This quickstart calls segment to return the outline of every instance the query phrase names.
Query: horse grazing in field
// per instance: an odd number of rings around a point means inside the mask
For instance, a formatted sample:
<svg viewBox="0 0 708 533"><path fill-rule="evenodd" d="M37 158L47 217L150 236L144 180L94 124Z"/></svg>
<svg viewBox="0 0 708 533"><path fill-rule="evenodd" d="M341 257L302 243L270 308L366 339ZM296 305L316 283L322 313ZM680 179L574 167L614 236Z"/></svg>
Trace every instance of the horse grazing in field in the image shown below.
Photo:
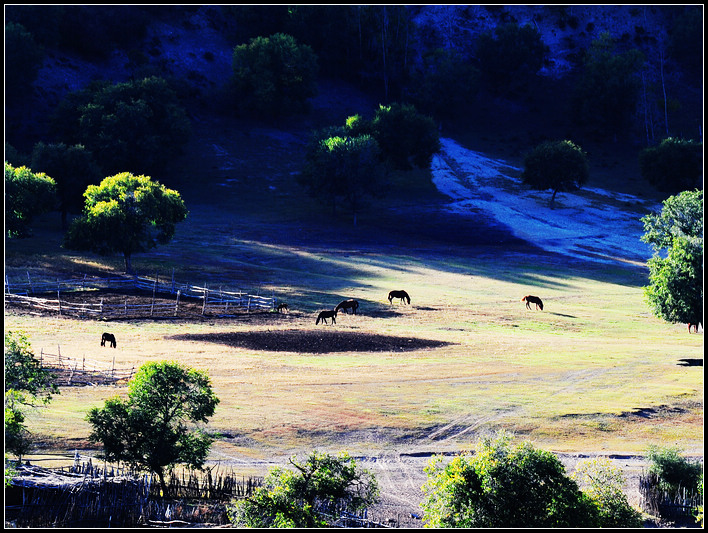
<svg viewBox="0 0 708 533"><path fill-rule="evenodd" d="M335 311L338 312L342 309L346 315L347 313L347 309L352 309L353 314L357 315L357 310L359 306L359 302L354 299L351 299L340 302L335 308Z"/></svg>
<svg viewBox="0 0 708 533"><path fill-rule="evenodd" d="M107 341L108 343L109 341L111 348L116 348L117 344L116 340L114 335L109 333L103 333L101 339L101 346L105 346Z"/></svg>
<svg viewBox="0 0 708 533"><path fill-rule="evenodd" d="M280 313L285 313L289 312L289 308L287 303L283 302L281 302L277 307L277 312Z"/></svg>
<svg viewBox="0 0 708 533"><path fill-rule="evenodd" d="M322 320L327 325L327 319L330 318L332 319L332 323L335 324L336 322L337 309L333 310L329 310L321 311L318 316L316 322L316 326Z"/></svg>
<svg viewBox="0 0 708 533"><path fill-rule="evenodd" d="M697 321L699 322L689 323L688 324L688 332L691 333L691 332L692 327L697 334L698 331L698 327L703 325L701 321Z"/></svg>
<svg viewBox="0 0 708 533"><path fill-rule="evenodd" d="M526 308L530 310L530 304L533 303L536 305L536 309L544 310L543 309L543 303L540 298L535 296L527 295L522 298L521 301L526 301Z"/></svg>
<svg viewBox="0 0 708 533"><path fill-rule="evenodd" d="M402 290L393 290L395 291L390 291L388 295L388 299L391 305L394 298L399 298L401 302L407 301L405 302L410 305L410 297L406 291Z"/></svg>

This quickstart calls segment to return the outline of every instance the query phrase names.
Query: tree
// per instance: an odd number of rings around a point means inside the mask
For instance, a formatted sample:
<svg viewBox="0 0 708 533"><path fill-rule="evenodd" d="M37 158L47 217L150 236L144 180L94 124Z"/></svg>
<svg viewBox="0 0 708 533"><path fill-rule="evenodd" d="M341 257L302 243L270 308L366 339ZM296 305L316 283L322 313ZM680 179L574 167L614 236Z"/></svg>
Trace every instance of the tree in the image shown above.
<svg viewBox="0 0 708 533"><path fill-rule="evenodd" d="M56 183L53 179L42 172L35 172L24 166L17 168L5 161L5 226L8 237L24 237L30 234L29 226L32 220L36 216L50 211L55 207L57 199L57 190Z"/></svg>
<svg viewBox="0 0 708 533"><path fill-rule="evenodd" d="M427 527L499 528L504 527L594 527L597 522L597 511L575 482L566 476L562 463L551 453L536 449L528 443L512 445L510 437L502 435L495 438L480 439L473 455L459 455L446 465L442 465L442 458L436 456L425 469L428 479L423 488L425 495L423 506Z"/></svg>
<svg viewBox="0 0 708 533"><path fill-rule="evenodd" d="M289 115L303 111L307 108L307 100L317 93L316 78L318 70L316 56L309 46L298 44L292 36L280 33L267 37L256 37L248 43L237 46L233 53L233 80L238 111L273 117Z"/></svg>
<svg viewBox="0 0 708 533"><path fill-rule="evenodd" d="M579 188L589 179L589 167L586 154L580 147L568 140L561 141L547 141L537 146L525 156L525 168L522 174L522 181L533 188L539 190L551 189L553 193L550 202L552 206L557 192L568 192Z"/></svg>
<svg viewBox="0 0 708 533"><path fill-rule="evenodd" d="M380 105L368 127L371 135L377 142L381 149L383 158L392 164L395 169L402 170L409 170L415 167L426 169L430 168L433 155L440 150L439 132L435 123L432 118L421 114L411 105L394 103L388 106Z"/></svg>
<svg viewBox="0 0 708 533"><path fill-rule="evenodd" d="M622 471L616 467L606 458L597 458L599 459L580 461L571 479L577 480L583 491L596 506L599 514L599 527L608 528L637 528L642 526L641 513L630 506L626 495L622 492L625 481Z"/></svg>
<svg viewBox="0 0 708 533"><path fill-rule="evenodd" d="M644 62L644 56L636 48L622 53L614 53L614 42L608 33L604 33L592 44L585 57L583 71L575 88L572 99L573 113L575 121L591 132L600 135L617 135L628 125L636 109L641 82L638 73Z"/></svg>
<svg viewBox="0 0 708 533"><path fill-rule="evenodd" d="M498 92L508 93L527 88L535 75L544 65L549 49L544 43L538 30L529 24L521 26L515 23L510 23L496 26L494 30L481 34L477 41L475 54L479 63L479 70L493 89Z"/></svg>
<svg viewBox="0 0 708 533"><path fill-rule="evenodd" d="M338 136L315 139L307 153L305 167L299 178L300 183L307 189L312 196L330 204L334 213L338 201L344 203L353 211L356 225L356 217L367 197L382 193L383 187L383 170L379 158L380 151L377 142L368 135L354 137Z"/></svg>
<svg viewBox="0 0 708 533"><path fill-rule="evenodd" d="M666 138L657 146L650 147L641 151L639 155L640 170L643 178L661 191L673 194L699 186L703 172L702 144L694 141L675 138Z"/></svg>
<svg viewBox="0 0 708 533"><path fill-rule="evenodd" d="M671 323L685 323L696 325L703 321L703 191L696 190L683 192L664 200L661 214L650 214L642 218L645 232L641 239L654 247L654 255L648 262L650 284L644 288L646 298L655 316Z"/></svg>
<svg viewBox="0 0 708 533"><path fill-rule="evenodd" d="M336 456L315 451L308 456L304 463L299 463L291 458L290 463L294 466L296 471L279 468L272 468L264 480L263 486L257 489L252 496L236 503L233 520L239 526L262 528L267 527L289 527L308 528L329 526L326 515L337 516L344 512L353 512L364 509L376 501L378 494L378 487L374 476L369 472L358 467L355 460L345 453L341 453Z"/></svg>
<svg viewBox="0 0 708 533"><path fill-rule="evenodd" d="M74 212L80 211L82 206L81 198L84 191L89 184L94 184L99 181L100 171L93 159L92 154L81 145L68 146L62 143L54 144L47 144L40 142L33 147L31 168L39 169L52 176L56 182L63 229L67 228L67 216L69 211Z"/></svg>
<svg viewBox="0 0 708 533"><path fill-rule="evenodd" d="M31 87L36 77L44 57L44 53L40 45L36 43L32 34L21 24L13 22L5 22L5 78L6 104L13 107L17 105L18 101L31 94Z"/></svg>
<svg viewBox="0 0 708 533"><path fill-rule="evenodd" d="M175 362L147 362L138 371L129 384L128 398L124 400L118 397L107 399L103 408L93 407L85 417L93 428L88 440L102 444L104 457L110 461L123 461L157 474L164 497L168 495L164 471L178 463L185 463L191 468L201 469L206 458L213 438L200 429L189 430L187 424L207 423L209 417L213 415L219 400L214 393L208 375L204 372L182 366Z"/></svg>
<svg viewBox="0 0 708 533"><path fill-rule="evenodd" d="M91 152L105 176L128 169L132 172L150 173L159 171L179 153L190 136L190 124L186 112L180 104L176 94L163 78L150 77L144 79L115 84L104 82L92 82L87 88L67 95L57 108L51 120L52 132L59 141L69 145L80 144Z"/></svg>
<svg viewBox="0 0 708 533"><path fill-rule="evenodd" d="M39 403L48 404L54 394L58 394L59 390L55 382L55 375L43 368L32 352L28 338L23 332L6 331L4 339L5 345L5 447L20 458L30 449L31 443L28 432L24 424L25 420L25 409Z"/></svg>
<svg viewBox="0 0 708 533"><path fill-rule="evenodd" d="M91 251L104 255L118 252L123 254L126 272L132 272L131 260L132 254L146 251L158 245L169 243L174 234L176 225L187 217L187 210L178 192L167 188L147 176L136 176L125 172L104 179L99 185L90 185L84 194L85 204L82 216L74 220L65 236L64 246L70 249Z"/></svg>

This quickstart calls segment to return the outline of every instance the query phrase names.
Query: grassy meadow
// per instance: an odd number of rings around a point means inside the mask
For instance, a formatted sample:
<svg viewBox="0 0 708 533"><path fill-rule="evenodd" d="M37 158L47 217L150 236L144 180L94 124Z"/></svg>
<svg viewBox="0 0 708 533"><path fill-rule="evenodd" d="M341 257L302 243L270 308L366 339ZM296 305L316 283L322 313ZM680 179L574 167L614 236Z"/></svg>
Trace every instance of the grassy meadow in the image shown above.
<svg viewBox="0 0 708 533"><path fill-rule="evenodd" d="M219 437L212 449L213 460L270 459L316 449L367 455L387 450L428 453L469 449L480 435L504 429L555 452L643 453L649 444L678 445L688 453L703 455L703 334L688 334L685 325L665 323L653 317L642 297L648 271L635 265L593 263L546 253L518 242L475 244L474 234L440 218L407 211L412 206L434 205L438 194L426 187L410 187L411 195L395 205L377 204L360 216L356 227L347 215L334 216L299 192L291 177L299 161L279 156L282 143L270 136L234 137L232 146L207 126L195 139L197 153L205 154L213 141L239 153L242 173L232 182L216 161L183 160L175 182L191 213L170 244L134 257L133 266L143 275L175 276L179 281L232 289L257 290L289 303L290 314L273 313L198 321L146 320L101 322L5 312L5 331L25 330L36 355L41 351L132 368L147 361L170 359L208 372L221 402L207 428ZM57 214L38 220L33 238L5 242L6 275L16 278L121 272L123 259L80 254L61 249ZM126 394L125 386L63 388L50 404L27 417L30 431L49 449L86 449L89 430L84 414L111 396ZM222 334L254 331L316 339L324 331L401 337L401 349L375 352L353 350L322 353L232 347L217 341ZM336 325L315 326L316 313L346 298L359 299L360 315L339 315ZM388 304L387 293L401 288L411 293L411 305ZM545 303L544 311L527 310L521 296L537 294ZM405 339L441 341L440 347L408 350ZM116 334L117 350L98 346L103 330ZM205 341L186 340L184 334L205 334Z"/></svg>

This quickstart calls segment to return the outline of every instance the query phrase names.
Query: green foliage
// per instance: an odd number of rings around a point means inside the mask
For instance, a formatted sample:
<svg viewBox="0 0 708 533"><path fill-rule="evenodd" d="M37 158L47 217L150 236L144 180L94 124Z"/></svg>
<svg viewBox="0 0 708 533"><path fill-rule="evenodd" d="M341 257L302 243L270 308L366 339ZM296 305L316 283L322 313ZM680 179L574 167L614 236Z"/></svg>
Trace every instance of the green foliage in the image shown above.
<svg viewBox="0 0 708 533"><path fill-rule="evenodd" d="M589 179L589 167L586 154L580 147L568 140L561 141L547 141L537 146L525 156L525 168L522 174L523 182L535 189L540 190L552 189L553 193L551 200L552 204L557 192L566 192L580 188Z"/></svg>
<svg viewBox="0 0 708 533"><path fill-rule="evenodd" d="M6 22L5 27L5 91L6 103L10 106L17 105L17 100L32 93L32 84L36 78L44 56L41 46L36 43L33 36L23 25L12 22Z"/></svg>
<svg viewBox="0 0 708 533"><path fill-rule="evenodd" d="M100 176L100 171L93 159L93 155L81 145L69 146L62 143L56 144L47 144L40 142L34 146L31 158L31 167L37 169L53 177L56 182L59 201L59 207L62 213L62 221L66 226L66 217L68 212L80 212L82 205L82 195L88 185L98 183Z"/></svg>
<svg viewBox="0 0 708 533"><path fill-rule="evenodd" d="M28 236L30 232L29 225L34 217L54 209L57 201L57 190L56 183L52 178L41 172L36 173L24 166L17 168L5 161L5 224L7 236L12 238Z"/></svg>
<svg viewBox="0 0 708 533"><path fill-rule="evenodd" d="M315 452L311 453L303 464L290 460L296 471L279 468L271 468L262 485L250 498L237 502L233 512L233 522L238 526L263 528L268 527L295 527L308 528L329 526L327 516L337 516L343 512L354 512L364 509L376 501L378 494L378 487L375 479L371 473L358 467L355 460L345 453L341 453L336 456Z"/></svg>
<svg viewBox="0 0 708 533"><path fill-rule="evenodd" d="M696 324L703 320L703 192L697 190L683 192L664 201L661 214L649 214L642 218L645 231L642 241L652 245L655 253L648 263L650 273L649 278L650 284L645 289L645 295L654 315L668 322Z"/></svg>
<svg viewBox="0 0 708 533"><path fill-rule="evenodd" d="M584 493L597 507L599 515L599 527L630 528L642 527L641 513L631 507L623 490L625 479L620 469L612 465L609 459L603 458L581 461L571 477L577 481Z"/></svg>
<svg viewBox="0 0 708 533"><path fill-rule="evenodd" d="M298 180L312 196L330 204L334 213L337 203L342 202L356 215L361 209L367 197L381 193L383 186L383 172L379 159L380 150L376 141L366 134L355 137L343 137L337 136L315 139L306 156L306 165Z"/></svg>
<svg viewBox="0 0 708 533"><path fill-rule="evenodd" d="M174 235L176 225L187 217L187 210L178 192L167 188L147 176L136 176L125 172L104 179L99 185L90 185L84 194L85 204L82 216L74 220L65 236L64 246L71 249L92 251L101 254L106 255L118 252L124 255L126 272L132 272L130 261L132 254L146 251L160 244L167 244Z"/></svg>
<svg viewBox="0 0 708 533"><path fill-rule="evenodd" d="M622 53L614 53L614 42L606 32L594 42L586 54L583 70L575 87L573 98L573 113L576 123L591 132L600 135L619 134L628 126L637 106L641 82L638 74L644 63L644 57L636 48Z"/></svg>
<svg viewBox="0 0 708 533"><path fill-rule="evenodd" d="M479 64L479 68L483 76L494 91L504 93L511 93L527 89L529 84L544 64L550 49L543 43L540 32L529 24L520 27L516 22L497 26L493 31L489 31L479 36L476 45L476 54Z"/></svg>
<svg viewBox="0 0 708 533"><path fill-rule="evenodd" d="M414 102L417 108L437 117L450 118L459 117L460 112L470 107L479 85L479 72L468 62L463 60L456 51L437 48L423 55L421 65L411 73L411 81L407 84L410 99Z"/></svg>
<svg viewBox="0 0 708 533"><path fill-rule="evenodd" d="M236 46L233 55L233 80L235 91L236 107L239 112L274 117L294 114L307 110L308 100L317 93L316 80L318 69L316 56L309 46L297 43L292 36L280 33L267 37L256 37L247 44Z"/></svg>
<svg viewBox="0 0 708 533"><path fill-rule="evenodd" d="M371 135L378 143L382 151L382 157L398 170L409 170L415 167L426 169L430 168L433 155L440 150L439 133L435 123L431 117L420 114L412 105L394 103L388 106L380 105L375 114L369 126Z"/></svg>
<svg viewBox="0 0 708 533"><path fill-rule="evenodd" d="M702 466L700 462L692 462L681 455L681 451L678 447L670 446L662 447L653 445L648 447L647 458L649 462L649 472L656 475L660 481L662 489L672 494L676 493L681 489L685 489L691 492L697 492L702 489Z"/></svg>
<svg viewBox="0 0 708 533"><path fill-rule="evenodd" d="M25 409L39 402L46 404L51 400L52 394L58 394L59 390L55 382L55 375L43 368L32 352L28 338L24 333L7 331L4 338L5 346L5 449L20 457L28 452L31 447L30 435L25 426Z"/></svg>
<svg viewBox="0 0 708 533"><path fill-rule="evenodd" d="M83 90L67 95L58 107L52 118L52 128L55 136L68 145L80 144L91 152L105 175L124 171L152 173L163 169L166 163L179 153L189 137L190 127L186 112L179 102L176 94L163 78L152 77L113 85L103 82L94 82Z"/></svg>
<svg viewBox="0 0 708 533"><path fill-rule="evenodd" d="M484 527L489 528L512 527L592 527L597 525L597 511L590 500L579 489L576 483L566 476L562 463L551 453L535 449L528 443L512 445L510 437L503 435L494 439L489 438L481 439L473 455L460 455L444 466L441 458L434 458L426 468L428 480L423 487L426 497L423 506L427 527Z"/></svg>
<svg viewBox="0 0 708 533"><path fill-rule="evenodd" d="M138 371L129 384L128 397L125 401L117 397L106 400L103 408L93 407L85 417L93 428L88 440L103 444L103 455L110 461L123 461L135 466L144 468L159 475L164 497L167 493L164 476L166 469L179 463L184 463L191 468L201 468L208 454L212 439L209 435L198 429L190 430L187 424L206 423L213 414L219 401L212 389L208 375L204 372L184 367L177 362L147 362Z"/></svg>
<svg viewBox="0 0 708 533"><path fill-rule="evenodd" d="M702 144L694 141L674 138L666 138L657 146L646 148L640 152L639 161L642 177L661 191L674 194L700 186L703 169Z"/></svg>

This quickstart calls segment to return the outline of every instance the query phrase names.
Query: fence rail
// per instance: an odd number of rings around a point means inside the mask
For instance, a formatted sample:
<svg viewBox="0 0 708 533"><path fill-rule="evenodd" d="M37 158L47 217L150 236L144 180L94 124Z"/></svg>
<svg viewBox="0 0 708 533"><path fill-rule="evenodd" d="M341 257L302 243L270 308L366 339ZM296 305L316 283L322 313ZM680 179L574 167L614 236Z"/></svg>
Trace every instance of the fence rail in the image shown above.
<svg viewBox="0 0 708 533"><path fill-rule="evenodd" d="M58 354L47 353L42 349L39 356L40 366L55 373L57 386L66 386L111 384L132 379L136 368L126 369L116 369L115 364L115 357L112 364L88 360L84 357L80 359L61 355L61 351L58 346Z"/></svg>
<svg viewBox="0 0 708 533"><path fill-rule="evenodd" d="M161 281L157 275L154 279L139 276L127 277L109 277L103 278L86 276L67 280L45 281L32 280L28 272L26 281L10 281L6 275L5 282L5 305L23 307L28 309L84 318L111 319L148 317L173 317L196 314L218 316L231 316L244 311L269 311L275 309L277 299L248 293L241 291L234 291L177 283L173 276L170 282ZM124 303L106 302L97 293L96 297L99 301L76 303L62 298L62 293L67 294L93 290L97 291L126 290L152 294L151 303L129 303L126 296ZM201 309L197 311L194 307L185 306L183 302L191 300L201 301ZM164 295L174 296L174 301L164 302ZM56 299L38 296L38 295L56 294Z"/></svg>

